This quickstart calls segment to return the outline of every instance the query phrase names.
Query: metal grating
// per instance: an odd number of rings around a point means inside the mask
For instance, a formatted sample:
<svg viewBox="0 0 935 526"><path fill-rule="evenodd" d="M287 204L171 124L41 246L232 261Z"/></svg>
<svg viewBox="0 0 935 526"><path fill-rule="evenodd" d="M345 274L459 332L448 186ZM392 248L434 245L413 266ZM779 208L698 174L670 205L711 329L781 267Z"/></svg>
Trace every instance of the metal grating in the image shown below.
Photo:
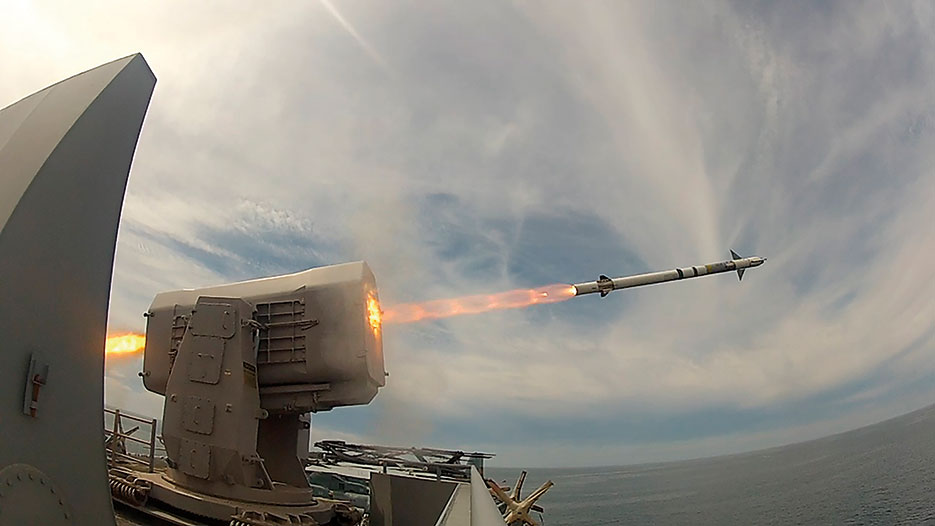
<svg viewBox="0 0 935 526"><path fill-rule="evenodd" d="M256 304L256 319L260 324L257 364L269 364L306 362L306 340L304 331L318 324L318 320L309 320L305 318L305 299L288 300Z"/></svg>
<svg viewBox="0 0 935 526"><path fill-rule="evenodd" d="M177 304L175 308L171 333L169 356L170 371L173 366L183 337L187 328L191 313L183 314L179 314L178 311L179 306Z"/></svg>

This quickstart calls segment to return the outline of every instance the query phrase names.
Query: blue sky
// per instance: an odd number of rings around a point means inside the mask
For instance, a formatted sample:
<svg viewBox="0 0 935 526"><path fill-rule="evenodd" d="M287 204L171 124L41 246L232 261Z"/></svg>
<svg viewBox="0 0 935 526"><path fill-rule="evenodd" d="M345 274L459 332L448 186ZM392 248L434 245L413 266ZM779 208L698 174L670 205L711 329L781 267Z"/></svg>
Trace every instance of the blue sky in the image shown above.
<svg viewBox="0 0 935 526"><path fill-rule="evenodd" d="M286 3L266 11L239 3L164 3L146 7L104 2L90 6L14 2L0 25L0 102L4 105L71 74L141 50L159 79L132 169L118 245L110 319L111 330L144 330L142 314L158 291L236 281L362 258L372 265L384 303L417 301L725 260L729 248L770 258L740 283L725 275L534 308L385 328L387 384L373 404L314 416L316 437L493 450L499 464L537 466L618 464L726 453L814 438L894 416L935 401L935 281L930 278L935 245L935 12L930 2L595 2L579 3L465 2L426 6L397 2ZM138 358L110 359L105 383L108 402L158 416L162 400L141 390Z"/></svg>

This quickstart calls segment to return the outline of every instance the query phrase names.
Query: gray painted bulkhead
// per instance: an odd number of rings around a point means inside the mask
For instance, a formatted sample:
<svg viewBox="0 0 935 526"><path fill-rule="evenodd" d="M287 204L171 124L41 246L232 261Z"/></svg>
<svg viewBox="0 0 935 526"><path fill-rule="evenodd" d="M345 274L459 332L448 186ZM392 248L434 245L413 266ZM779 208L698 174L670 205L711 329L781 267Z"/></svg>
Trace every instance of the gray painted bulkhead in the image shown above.
<svg viewBox="0 0 935 526"><path fill-rule="evenodd" d="M102 442L104 345L116 236L128 174L143 121L156 80L141 54L134 54L62 81L0 110L0 377L0 480L11 482L0 499L0 525L46 524L113 525L114 520ZM31 359L41 382L33 384L29 371Z"/></svg>

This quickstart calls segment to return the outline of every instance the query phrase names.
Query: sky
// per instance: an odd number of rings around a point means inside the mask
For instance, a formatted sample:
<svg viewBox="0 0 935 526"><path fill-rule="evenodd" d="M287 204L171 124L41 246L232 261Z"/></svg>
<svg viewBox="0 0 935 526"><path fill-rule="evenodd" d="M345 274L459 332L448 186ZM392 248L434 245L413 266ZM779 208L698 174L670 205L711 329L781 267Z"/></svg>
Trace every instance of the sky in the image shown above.
<svg viewBox="0 0 935 526"><path fill-rule="evenodd" d="M935 88L935 6L929 2L457 2L439 3L340 1L278 3L274 9L247 2L61 3L12 1L0 21L0 107L63 78L139 50L159 78L132 167L117 246L109 321L110 332L144 331L143 314L157 292L230 282L362 259L372 267L385 305L630 274L725 260L731 250L770 258L739 282L729 274L534 307L384 328L387 383L372 404L314 415L312 436L399 445L420 445L496 452L496 466L616 465L731 453L805 440L873 423L935 402ZM106 403L159 418L162 399L144 391L137 376L142 360L136 356L107 359Z"/></svg>

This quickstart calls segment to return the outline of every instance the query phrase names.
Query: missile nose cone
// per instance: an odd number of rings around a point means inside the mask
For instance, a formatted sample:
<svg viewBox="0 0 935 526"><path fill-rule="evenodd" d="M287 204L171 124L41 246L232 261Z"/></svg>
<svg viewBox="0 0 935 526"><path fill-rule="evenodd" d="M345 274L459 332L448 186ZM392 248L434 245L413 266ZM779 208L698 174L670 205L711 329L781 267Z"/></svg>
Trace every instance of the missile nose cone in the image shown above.
<svg viewBox="0 0 935 526"><path fill-rule="evenodd" d="M766 260L768 258L757 257L751 262L751 266L754 267L762 265Z"/></svg>

